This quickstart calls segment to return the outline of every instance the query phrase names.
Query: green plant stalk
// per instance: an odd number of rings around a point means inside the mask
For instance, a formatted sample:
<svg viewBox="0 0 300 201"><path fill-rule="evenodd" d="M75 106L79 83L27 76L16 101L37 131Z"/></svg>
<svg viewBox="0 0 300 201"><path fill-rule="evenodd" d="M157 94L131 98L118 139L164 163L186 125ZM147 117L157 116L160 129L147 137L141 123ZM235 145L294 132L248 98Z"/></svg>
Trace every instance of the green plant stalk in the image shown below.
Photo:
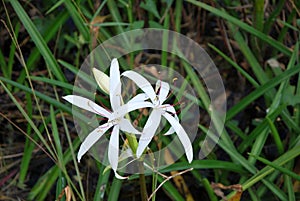
<svg viewBox="0 0 300 201"><path fill-rule="evenodd" d="M200 182L201 182L207 193L210 201L218 201L218 199L211 186L210 183L207 178L203 178L201 174L200 174L198 170L193 170L191 171L194 177Z"/></svg>
<svg viewBox="0 0 300 201"><path fill-rule="evenodd" d="M175 31L179 33L181 32L181 25L182 11L183 1L181 0L176 0L175 9ZM175 54L171 54L171 60L169 66L170 68L175 69L175 59L176 55ZM175 49L176 46L177 48L177 38L173 40L172 48ZM169 75L170 74L169 76L173 76L170 71Z"/></svg>
<svg viewBox="0 0 300 201"><path fill-rule="evenodd" d="M271 13L264 25L264 30L262 31L266 34L270 34L269 33L274 22L276 18L282 11L284 5L286 1L284 0L280 0L276 6L274 6L275 10Z"/></svg>
<svg viewBox="0 0 300 201"><path fill-rule="evenodd" d="M20 170L18 185L22 187L24 184L25 179L27 174L28 169L32 154L33 148L34 150L35 144L28 138L26 138L23 152L24 154L22 158L20 167L22 167ZM32 117L32 101L31 97L29 93L27 93L25 94L26 98L26 109L28 114L31 119ZM29 123L27 126L27 134L30 135L32 134L32 129ZM34 135L32 139L37 140L37 135Z"/></svg>
<svg viewBox="0 0 300 201"><path fill-rule="evenodd" d="M107 200L112 201L118 201L119 196L122 184L122 180L120 180L116 178L114 178L112 183L111 186L109 193L108 198Z"/></svg>
<svg viewBox="0 0 300 201"><path fill-rule="evenodd" d="M273 162L270 161L266 159L259 156L250 154L252 156L263 163L289 176L296 180L300 181L300 175L297 174L292 171L287 169L288 168L280 167L285 163L282 163L277 165L277 163ZM285 162L287 162L293 159L295 157L291 157L288 161ZM283 154L282 156L284 156ZM299 153L298 154L299 156Z"/></svg>
<svg viewBox="0 0 300 201"><path fill-rule="evenodd" d="M7 67L7 78L10 79L11 79L13 66L14 62L14 60L16 53L16 47L17 47L15 43L13 41L10 46L9 57ZM19 31L21 26L22 25L18 22L15 28L15 31L12 32L15 34L15 38L18 38ZM7 86L9 90L11 90L11 86L7 85L9 86Z"/></svg>
<svg viewBox="0 0 300 201"><path fill-rule="evenodd" d="M282 155L284 152L284 146L282 142L279 134L274 124L270 118L268 117L266 117L267 121L268 121L272 136L277 147L279 155Z"/></svg>
<svg viewBox="0 0 300 201"><path fill-rule="evenodd" d="M291 201L296 201L295 194L293 187L293 182L291 177L287 175L284 175L284 183L286 190L287 188L288 196L288 200ZM294 165L294 161L290 161L292 162L287 163L286 168L290 170L293 169Z"/></svg>
<svg viewBox="0 0 300 201"><path fill-rule="evenodd" d="M238 44L241 51L249 63L255 75L260 83L261 84L262 84L266 83L269 79L258 61L249 47L246 42L241 33L237 28L237 27L230 23L228 23L228 27L229 27L231 33Z"/></svg>
<svg viewBox="0 0 300 201"><path fill-rule="evenodd" d="M140 187L141 197L141 201L147 201L148 199L147 190L145 176L144 171L144 167L143 160L138 162L139 164L139 177Z"/></svg>
<svg viewBox="0 0 300 201"><path fill-rule="evenodd" d="M107 172L103 174L99 174L98 179L97 185L94 196L94 201L98 201L103 200L105 193L107 185L108 187L109 179L109 172ZM97 163L99 167L99 172L102 173L104 172L105 166L103 165L99 162L97 162Z"/></svg>
<svg viewBox="0 0 300 201"><path fill-rule="evenodd" d="M261 32L263 31L264 13L264 0L254 0L253 20L254 21L253 24L256 29ZM259 61L261 61L263 57L262 53L262 41L260 41L257 37L253 36L251 36L252 45L254 54Z"/></svg>
<svg viewBox="0 0 300 201"><path fill-rule="evenodd" d="M166 13L164 21L164 28L167 30L163 31L163 35L162 38L163 36L162 48L163 50L167 50L168 48L168 31L169 27L170 17L169 13ZM162 51L161 54L161 65L163 66L167 66L167 61L168 63L167 59L168 53L167 51Z"/></svg>
<svg viewBox="0 0 300 201"><path fill-rule="evenodd" d="M277 41L282 42L286 36L287 33L289 29L289 28L290 27L285 25L281 30L277 39ZM286 23L288 23L288 24L292 22L294 20L297 13L295 9L294 8L288 17ZM276 56L278 52L279 51L275 49L272 51L272 55ZM284 0L283 1L284 3Z"/></svg>

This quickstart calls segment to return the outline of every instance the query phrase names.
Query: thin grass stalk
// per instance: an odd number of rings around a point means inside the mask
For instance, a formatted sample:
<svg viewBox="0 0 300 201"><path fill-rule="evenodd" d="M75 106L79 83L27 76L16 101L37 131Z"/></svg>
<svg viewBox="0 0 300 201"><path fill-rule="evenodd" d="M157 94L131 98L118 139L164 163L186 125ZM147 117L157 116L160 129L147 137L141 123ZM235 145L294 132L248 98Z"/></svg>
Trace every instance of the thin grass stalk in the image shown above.
<svg viewBox="0 0 300 201"><path fill-rule="evenodd" d="M144 171L144 165L143 161L139 161L138 163L139 167L139 177L140 189L141 197L141 201L147 201L148 199L147 189L146 185L146 181Z"/></svg>

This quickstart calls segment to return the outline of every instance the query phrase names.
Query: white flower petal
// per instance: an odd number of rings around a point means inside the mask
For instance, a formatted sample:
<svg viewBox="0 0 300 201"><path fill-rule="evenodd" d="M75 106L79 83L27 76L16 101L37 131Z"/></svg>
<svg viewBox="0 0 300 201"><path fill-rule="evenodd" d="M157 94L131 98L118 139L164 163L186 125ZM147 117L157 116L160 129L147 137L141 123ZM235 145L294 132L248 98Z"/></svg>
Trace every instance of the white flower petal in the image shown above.
<svg viewBox="0 0 300 201"><path fill-rule="evenodd" d="M151 113L144 127L143 132L139 141L138 147L136 153L137 158L139 158L143 153L146 147L148 146L152 139L160 123L161 119L161 111L156 109L154 109Z"/></svg>
<svg viewBox="0 0 300 201"><path fill-rule="evenodd" d="M120 123L119 124L120 128L122 131L134 134L141 134L141 132L135 129L128 119L122 118Z"/></svg>
<svg viewBox="0 0 300 201"><path fill-rule="evenodd" d="M172 105L168 104L166 104L162 106L165 106L167 112L168 112L174 115L174 117L179 123L179 119L176 113L176 110L175 109ZM175 131L173 127L171 125L170 129L163 135L169 135L174 133Z"/></svg>
<svg viewBox="0 0 300 201"><path fill-rule="evenodd" d="M97 83L101 90L107 94L109 94L109 90L110 86L109 81L110 78L106 74L99 70L95 68L92 69L93 73L93 74Z"/></svg>
<svg viewBox="0 0 300 201"><path fill-rule="evenodd" d="M157 86L159 91L158 95L160 103L161 104L166 100L170 90L170 87L168 83L158 80L156 83L156 88Z"/></svg>
<svg viewBox="0 0 300 201"><path fill-rule="evenodd" d="M191 142L187 134L183 128L180 124L173 116L168 113L163 113L165 114L162 114L169 122L174 129L178 136L185 150L187 158L190 164L193 158L193 151Z"/></svg>
<svg viewBox="0 0 300 201"><path fill-rule="evenodd" d="M114 171L115 176L116 178L121 180L128 179L128 177L125 177L118 174L117 171Z"/></svg>
<svg viewBox="0 0 300 201"><path fill-rule="evenodd" d="M103 135L111 126L109 126L109 123L106 123L93 130L84 140L81 145L77 156L78 161L79 163L82 157Z"/></svg>
<svg viewBox="0 0 300 201"><path fill-rule="evenodd" d="M155 98L156 98L156 94L154 90L149 81L142 76L138 73L133 71L125 71L125 72L121 74L131 80L141 89L148 95L152 102L154 102Z"/></svg>
<svg viewBox="0 0 300 201"><path fill-rule="evenodd" d="M163 135L170 135L174 133L175 131L175 130L171 125L170 129ZM174 118L179 122L179 119L177 115L175 114Z"/></svg>
<svg viewBox="0 0 300 201"><path fill-rule="evenodd" d="M116 118L122 117L126 114L130 112L138 109L150 107L151 108L155 106L152 103L148 102L134 102L132 103L128 103L124 105L123 105L115 111L114 112L113 114L115 119Z"/></svg>
<svg viewBox="0 0 300 201"><path fill-rule="evenodd" d="M117 110L117 108L121 106L121 84L120 77L119 64L117 59L115 58L114 58L111 63L110 72L110 94L110 101L113 111Z"/></svg>
<svg viewBox="0 0 300 201"><path fill-rule="evenodd" d="M111 113L102 107L98 105L92 101L86 98L80 96L72 95L67 95L62 98L74 105L81 108L94 113L97 114L98 114L104 117L110 118L112 117L112 113Z"/></svg>
<svg viewBox="0 0 300 201"><path fill-rule="evenodd" d="M108 151L108 159L114 172L116 173L118 165L119 147L119 125L115 125L112 131L109 142Z"/></svg>
<svg viewBox="0 0 300 201"><path fill-rule="evenodd" d="M132 98L127 102L128 104L136 102L142 102L148 99L149 99L149 98L146 93L141 93L139 94L138 94Z"/></svg>

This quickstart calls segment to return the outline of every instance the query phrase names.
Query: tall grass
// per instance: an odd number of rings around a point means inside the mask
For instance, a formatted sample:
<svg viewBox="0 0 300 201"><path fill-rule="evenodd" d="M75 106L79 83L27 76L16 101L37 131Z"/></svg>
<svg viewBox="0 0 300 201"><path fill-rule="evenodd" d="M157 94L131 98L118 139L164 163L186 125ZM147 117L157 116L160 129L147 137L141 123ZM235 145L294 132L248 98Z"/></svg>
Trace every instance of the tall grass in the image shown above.
<svg viewBox="0 0 300 201"><path fill-rule="evenodd" d="M219 145L203 160L196 159L190 164L183 158L161 171L161 174L146 175L149 195L162 185L152 200L170 199L175 200L221 200L220 193L214 192L224 190L228 199L241 200L232 187L230 191L215 188L211 183L219 183L225 186L240 184L243 190L242 200L299 200L299 171L295 164L299 164L300 145L300 113L299 14L300 6L297 1L272 1L266 2L257 0L248 5L243 5L238 1L212 2L208 4L193 0L157 1L150 0L140 1L76 1L53 1L34 3L11 0L2 2L4 8L0 8L2 26L1 33L5 35L5 45L1 43L0 58L0 92L3 99L0 113L2 124L6 122L11 125L10 130L1 132L3 141L0 145L1 172L0 185L4 195L16 201L20 196L27 200L66 200L67 196L65 189L71 189L70 194L73 200L102 200L139 199L139 192L134 189L138 185L137 176L133 175L126 181L115 179L107 168L90 157L85 157L82 163L77 164L76 155L80 142L73 125L71 106L61 101L61 96L72 93L74 79L85 57L100 43L120 33L137 28L162 28L174 30L190 37L205 47L218 67L225 84L230 102L222 135L219 139L207 132L209 123L204 119L209 119L218 125L219 119L209 116L209 96L194 70L174 56L164 52L154 54L144 53L145 58L153 56L163 65L171 67L184 75L200 94L199 107L203 114L203 118L199 123L199 133L205 133ZM125 58L131 64L145 61L139 58L139 52L133 52ZM182 181L178 183L173 175L193 167L190 172L181 175ZM194 153L199 153L202 137L193 142ZM21 149L22 153L17 162L10 157ZM40 158L47 162L42 164L35 165ZM88 98L94 95L86 91L82 91ZM184 192L179 186L184 184L188 187ZM20 138L14 137L15 133L23 133ZM13 107L5 107L6 103L12 103ZM17 170L17 174L13 177L13 170ZM15 149L4 150L7 146ZM189 190L192 194L186 197Z"/></svg>

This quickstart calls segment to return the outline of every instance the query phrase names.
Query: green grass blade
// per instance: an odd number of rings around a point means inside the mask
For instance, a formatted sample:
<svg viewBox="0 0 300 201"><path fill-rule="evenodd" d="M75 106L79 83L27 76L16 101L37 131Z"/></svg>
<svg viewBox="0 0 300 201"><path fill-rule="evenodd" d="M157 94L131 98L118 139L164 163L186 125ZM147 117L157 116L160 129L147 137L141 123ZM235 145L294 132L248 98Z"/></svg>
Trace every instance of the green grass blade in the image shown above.
<svg viewBox="0 0 300 201"><path fill-rule="evenodd" d="M59 14L58 13L57 17L52 20L49 26L48 25L44 33L43 37L46 43L48 43L57 33L61 26L62 27L64 25L69 16L67 12L63 12ZM35 65L35 64L40 57L41 54L38 48L36 47L34 47L29 56L26 62L26 66L27 66L29 71L33 70L37 65ZM19 77L18 76L17 82L22 83L23 83L26 78L26 74L25 69L22 69L22 70Z"/></svg>
<svg viewBox="0 0 300 201"><path fill-rule="evenodd" d="M265 177L271 173L275 170L275 168L271 166L268 166L259 171L255 174L243 184L243 189L245 190L252 186L256 183L260 181ZM274 166L279 167L285 164L296 157L300 155L300 146L296 146L296 147L288 151L284 154L275 160L272 164Z"/></svg>
<svg viewBox="0 0 300 201"><path fill-rule="evenodd" d="M79 9L81 7L75 4L74 6L75 1L67 0L65 0L64 3L67 9L75 24L79 31L82 35L85 40L86 41L90 41L90 33L88 27L85 22L81 13Z"/></svg>
<svg viewBox="0 0 300 201"><path fill-rule="evenodd" d="M291 52L286 46L261 32L257 31L256 29L249 25L241 21L241 20L231 16L224 11L218 9L210 6L204 3L198 1L192 0L186 0L186 1L202 8L222 18L248 32L259 38L286 55L289 56L291 55Z"/></svg>
<svg viewBox="0 0 300 201"><path fill-rule="evenodd" d="M232 118L238 113L259 97L265 94L269 90L271 89L282 82L283 81L289 78L294 75L300 71L300 65L299 65L287 70L278 76L270 80L266 83L258 88L238 103L231 108L227 113L226 120L230 120Z"/></svg>
<svg viewBox="0 0 300 201"><path fill-rule="evenodd" d="M27 121L33 129L37 135L38 135L40 140L41 140L43 144L46 148L50 155L48 156L52 156L52 160L55 161L55 153L54 155L53 151L48 144L46 140L41 133L32 120L28 115L26 111L24 110L20 104L13 95L4 84L0 79L0 83L15 105L16 105L18 109L22 114Z"/></svg>
<svg viewBox="0 0 300 201"><path fill-rule="evenodd" d="M271 162L268 160L259 156L250 154L248 154L252 156L263 163L277 170L278 170L284 174L285 174L291 177L296 180L300 181L300 176L297 174L283 167L282 167L275 162ZM300 152L297 154L300 155ZM292 159L291 157L290 160Z"/></svg>
<svg viewBox="0 0 300 201"><path fill-rule="evenodd" d="M245 57L254 73L259 82L262 84L266 83L269 79L261 66L259 62L250 48L247 44L245 40L240 31L239 31L236 29L238 28L230 23L228 25L231 33L238 44L239 46L239 48Z"/></svg>
<svg viewBox="0 0 300 201"><path fill-rule="evenodd" d="M61 81L65 81L65 78L53 55L47 45L45 41L25 11L18 1L14 0L10 0L10 2L16 13L31 37L31 38L39 50L45 61L57 79Z"/></svg>

